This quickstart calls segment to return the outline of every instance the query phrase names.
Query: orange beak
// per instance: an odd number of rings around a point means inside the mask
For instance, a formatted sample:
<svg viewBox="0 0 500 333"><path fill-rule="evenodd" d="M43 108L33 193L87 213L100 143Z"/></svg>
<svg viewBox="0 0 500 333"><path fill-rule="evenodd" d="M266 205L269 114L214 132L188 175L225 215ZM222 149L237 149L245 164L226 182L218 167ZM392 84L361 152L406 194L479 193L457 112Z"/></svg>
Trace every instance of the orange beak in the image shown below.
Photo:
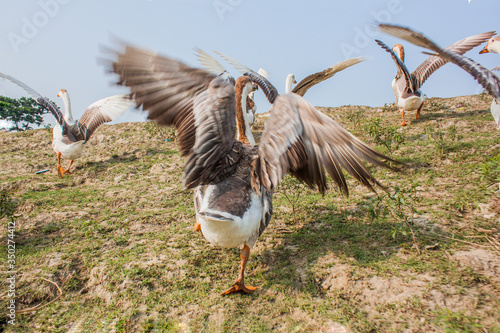
<svg viewBox="0 0 500 333"><path fill-rule="evenodd" d="M488 43L479 53L479 54L488 53L490 52L488 48L488 44L489 45Z"/></svg>
<svg viewBox="0 0 500 333"><path fill-rule="evenodd" d="M59 93L57 96L58 97L60 97Z"/></svg>

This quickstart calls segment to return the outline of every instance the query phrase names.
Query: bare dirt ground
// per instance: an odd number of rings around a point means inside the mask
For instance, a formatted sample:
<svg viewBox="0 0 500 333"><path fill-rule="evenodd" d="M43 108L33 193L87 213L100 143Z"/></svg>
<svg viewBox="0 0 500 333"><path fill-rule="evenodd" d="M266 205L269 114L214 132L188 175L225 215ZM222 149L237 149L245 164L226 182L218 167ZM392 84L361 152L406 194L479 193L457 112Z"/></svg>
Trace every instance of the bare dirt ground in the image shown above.
<svg viewBox="0 0 500 333"><path fill-rule="evenodd" d="M408 114L409 126L399 129L399 113L389 106L374 108L351 106L321 109L361 138L394 158L410 164L402 173L374 169L376 177L392 192L374 195L350 178L351 197L345 199L332 188L324 197L290 180L275 194L275 214L269 227L252 250L247 273L248 283L259 287L254 295L218 296L235 280L239 264L238 251L213 248L193 229L194 215L191 192L182 188L181 176L183 161L166 132L153 132L142 123L124 123L100 128L89 142L81 159L76 161L72 174L58 179L50 133L44 129L18 133L0 133L0 188L16 207L14 216L1 219L2 272L7 272L7 222L12 218L16 224L16 304L18 312L15 325L6 324L9 298L5 289L1 291L3 330L9 332L236 332L475 332L500 332L500 199L498 173L500 166L500 135L489 115L490 97L477 95L443 99L435 98L428 100L420 120L412 121L413 114ZM254 130L261 132L266 115L260 115ZM403 135L403 141L396 147L397 135ZM49 168L47 174L34 173Z"/></svg>

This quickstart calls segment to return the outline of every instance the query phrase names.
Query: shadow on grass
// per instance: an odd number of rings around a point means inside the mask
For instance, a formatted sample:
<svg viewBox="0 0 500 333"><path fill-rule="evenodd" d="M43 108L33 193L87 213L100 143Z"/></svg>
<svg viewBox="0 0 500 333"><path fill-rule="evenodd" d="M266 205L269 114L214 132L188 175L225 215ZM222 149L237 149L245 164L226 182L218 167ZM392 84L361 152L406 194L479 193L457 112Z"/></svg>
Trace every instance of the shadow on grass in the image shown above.
<svg viewBox="0 0 500 333"><path fill-rule="evenodd" d="M392 236L396 224L388 221L380 221L362 222L369 213L370 201L364 201L357 204L355 208L343 213L338 212L324 213L324 208L307 208L302 220L305 224L291 233L284 234L280 246L265 250L256 260L269 269L263 274L265 278L265 287L280 288L289 288L309 292L314 296L322 293L321 283L316 282L311 268L319 258L332 253L341 262L348 259L350 264L365 266L388 261L391 255L403 246L412 244L411 235L396 234L396 238Z"/></svg>

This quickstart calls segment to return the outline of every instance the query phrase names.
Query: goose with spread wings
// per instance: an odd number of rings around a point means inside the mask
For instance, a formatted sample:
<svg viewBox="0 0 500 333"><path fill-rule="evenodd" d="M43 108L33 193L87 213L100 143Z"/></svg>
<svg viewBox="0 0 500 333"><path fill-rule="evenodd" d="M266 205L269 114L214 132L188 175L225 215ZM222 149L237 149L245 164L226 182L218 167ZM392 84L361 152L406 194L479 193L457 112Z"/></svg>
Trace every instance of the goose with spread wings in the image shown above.
<svg viewBox="0 0 500 333"><path fill-rule="evenodd" d="M327 188L327 172L344 194L349 192L342 168L373 191L373 185L381 186L365 166L364 161L392 169L388 162L392 160L371 148L296 94L279 96L275 88L262 76L253 72L238 78L234 86L226 71L221 74L191 67L177 60L127 44L122 51L116 51L110 64L111 70L119 76L118 83L130 88L138 107L148 112L148 118L156 121L160 125L176 127L179 150L186 160L183 170L183 183L186 188L194 190L194 200L197 222L204 237L212 244L225 248L240 247L240 270L236 283L222 295L238 292L251 293L257 288L245 285L244 271L252 248L269 223L272 213L272 198L273 192L287 173L324 193ZM246 102L248 94L255 89L254 83L258 84L274 107L262 136L260 144L256 145L246 119Z"/></svg>
<svg viewBox="0 0 500 333"><path fill-rule="evenodd" d="M431 50L437 54L432 56L438 56L447 62L451 62L457 65L474 77L493 98L490 110L496 125L500 129L500 79L492 72L469 58L463 56L447 48L441 48L422 34L414 31L412 29L396 25L382 24L379 27L381 31L403 39L414 44Z"/></svg>
<svg viewBox="0 0 500 333"><path fill-rule="evenodd" d="M62 98L65 106L65 113L63 114L56 105L27 85L14 77L0 73L0 77L10 81L24 89L28 94L40 104L45 106L52 113L56 120L56 123L53 129L53 136L52 147L57 155L57 169L59 178L71 173L70 169L75 160L79 158L82 154L84 146L98 127L103 124L117 119L126 110L134 106L134 102L130 99L130 94L124 94L116 95L96 101L88 107L82 116L78 121L74 122L71 110L71 106L68 92L64 89L60 90L57 96ZM61 165L61 158L69 159L69 164L65 170Z"/></svg>
<svg viewBox="0 0 500 333"><path fill-rule="evenodd" d="M416 115L415 119L419 118L421 110L424 104L424 96L420 89L423 84L429 77L433 73L448 62L444 59L437 56L431 56L422 62L411 74L405 64L405 53L402 44L396 44L392 49L378 39L374 41L390 54L396 65L397 69L397 73L392 82L392 86L395 97L396 103L401 112L402 118L401 126L406 126L405 115L405 111L416 111ZM446 49L459 54L463 54L491 38L496 33L492 31L468 37L454 43L446 48Z"/></svg>

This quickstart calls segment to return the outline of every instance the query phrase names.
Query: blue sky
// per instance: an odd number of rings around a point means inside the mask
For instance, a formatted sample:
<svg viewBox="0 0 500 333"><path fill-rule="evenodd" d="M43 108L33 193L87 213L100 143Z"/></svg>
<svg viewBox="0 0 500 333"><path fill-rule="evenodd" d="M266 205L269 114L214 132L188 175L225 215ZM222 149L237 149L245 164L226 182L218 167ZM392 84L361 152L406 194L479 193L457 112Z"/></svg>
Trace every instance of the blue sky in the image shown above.
<svg viewBox="0 0 500 333"><path fill-rule="evenodd" d="M399 40L374 30L374 22L378 21L404 25L424 33L440 45L446 46L467 36L498 29L498 16L500 5L498 0L402 0L339 1L257 0L108 0L101 1L63 0L3 1L0 7L0 40L0 72L14 76L62 106L62 101L56 96L60 88L66 88L70 94L75 118L79 118L89 104L101 98L127 90L123 88L111 85L116 78L106 73L96 59L103 54L99 46L111 44L111 36L115 36L128 42L179 59L190 65L199 67L192 48L198 47L206 51L217 50L239 60L253 69L264 68L271 74L270 80L283 93L286 74L294 73L299 80L308 75L326 68L349 57L364 56L370 59L347 70L311 89L305 96L313 105L322 106L359 105L380 106L394 101L391 83L396 68L389 55L373 42L376 37L391 46ZM454 65L448 64L439 70L423 85L422 90L428 97L449 97L479 93L483 91L469 75ZM500 64L500 56L493 54L479 55L480 46L466 54L490 69ZM426 58L421 49L403 43L407 50L407 65L411 71ZM16 98L27 94L6 80L0 80L0 94ZM145 119L144 114L130 111L118 121L139 121ZM259 112L268 111L269 105L261 95L257 100ZM223 64L236 75L233 69L221 60ZM53 123L53 119L47 115L48 122Z"/></svg>

